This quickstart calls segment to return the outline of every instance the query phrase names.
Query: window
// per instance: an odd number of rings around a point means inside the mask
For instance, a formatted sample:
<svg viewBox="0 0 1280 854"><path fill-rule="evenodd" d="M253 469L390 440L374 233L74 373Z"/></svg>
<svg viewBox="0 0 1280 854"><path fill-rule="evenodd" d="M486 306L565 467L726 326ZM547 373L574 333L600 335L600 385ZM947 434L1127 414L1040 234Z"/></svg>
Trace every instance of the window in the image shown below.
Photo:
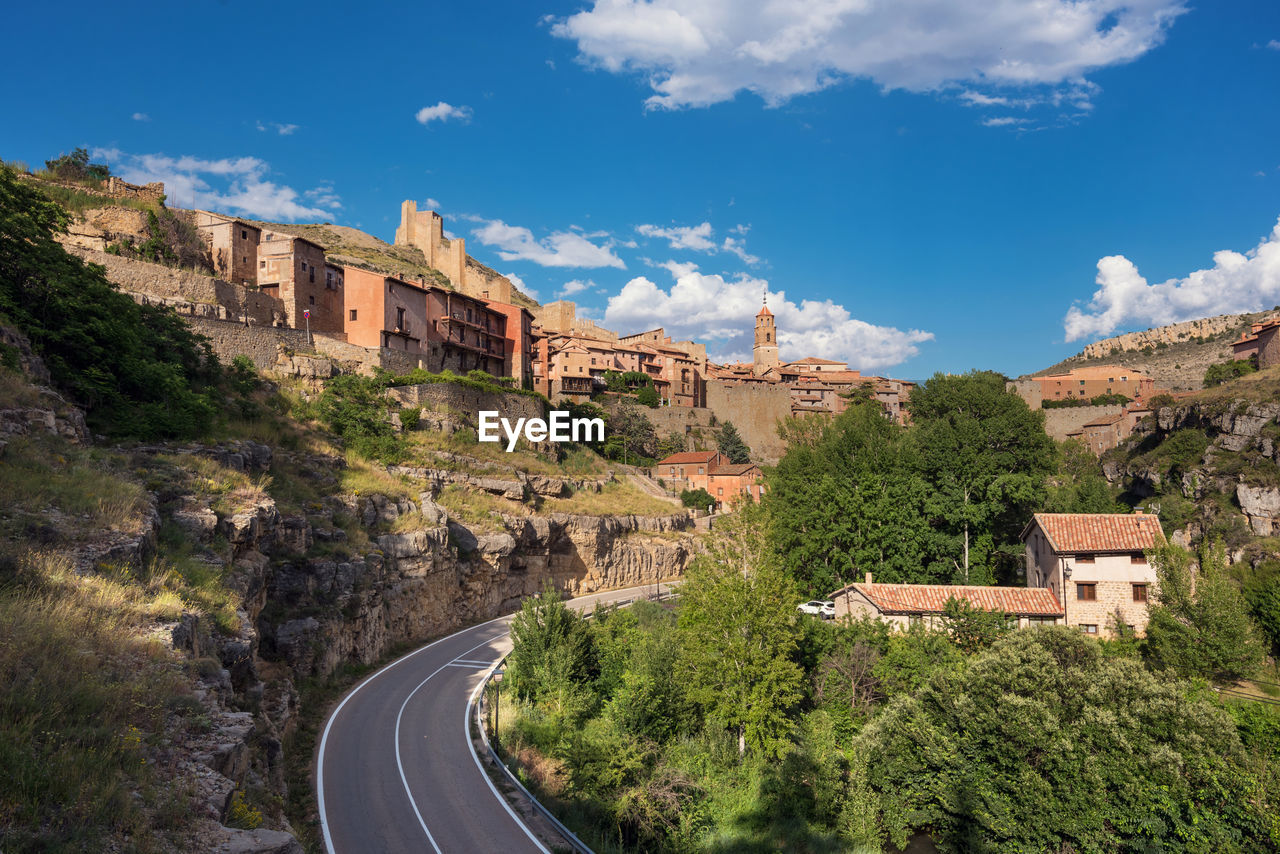
<svg viewBox="0 0 1280 854"><path fill-rule="evenodd" d="M1096 601L1096 583L1077 583L1077 599L1081 601Z"/></svg>
<svg viewBox="0 0 1280 854"><path fill-rule="evenodd" d="M314 266L310 266L309 278L310 282L314 283L315 279L315 270Z"/></svg>
<svg viewBox="0 0 1280 854"><path fill-rule="evenodd" d="M1135 603L1146 603L1148 600L1148 595L1147 584L1143 583L1134 583L1132 586L1132 598Z"/></svg>
<svg viewBox="0 0 1280 854"><path fill-rule="evenodd" d="M1056 624L1058 618L1052 617L1041 617L1033 616L1028 618L1028 626L1051 625Z"/></svg>
<svg viewBox="0 0 1280 854"><path fill-rule="evenodd" d="M700 466L698 468L698 474L700 475L704 474L704 467Z"/></svg>
<svg viewBox="0 0 1280 854"><path fill-rule="evenodd" d="M397 331L403 331L405 327L405 308L396 308L396 327Z"/></svg>
<svg viewBox="0 0 1280 854"><path fill-rule="evenodd" d="M722 496L724 492L722 487L717 489L717 495L721 495Z"/></svg>
<svg viewBox="0 0 1280 854"><path fill-rule="evenodd" d="M1135 552L1130 554L1130 558L1131 564L1141 564L1145 565L1147 561L1145 554L1141 552Z"/></svg>
<svg viewBox="0 0 1280 854"><path fill-rule="evenodd" d="M349 312L349 317L350 321L357 321L357 310L352 308Z"/></svg>
<svg viewBox="0 0 1280 854"><path fill-rule="evenodd" d="M260 260L260 269L265 268L266 266L266 261L264 260Z"/></svg>
<svg viewBox="0 0 1280 854"><path fill-rule="evenodd" d="M309 300L309 304L311 305L315 305L315 297L310 295Z"/></svg>
<svg viewBox="0 0 1280 854"><path fill-rule="evenodd" d="M241 231L241 235L242 239L247 239L247 230L242 229Z"/></svg>
<svg viewBox="0 0 1280 854"><path fill-rule="evenodd" d="M1083 564L1091 564L1095 563L1095 556L1091 554L1079 554L1074 557L1076 563Z"/></svg>
<svg viewBox="0 0 1280 854"><path fill-rule="evenodd" d="M1086 634L1098 634L1098 626L1095 624L1081 624L1080 627L1081 631Z"/></svg>

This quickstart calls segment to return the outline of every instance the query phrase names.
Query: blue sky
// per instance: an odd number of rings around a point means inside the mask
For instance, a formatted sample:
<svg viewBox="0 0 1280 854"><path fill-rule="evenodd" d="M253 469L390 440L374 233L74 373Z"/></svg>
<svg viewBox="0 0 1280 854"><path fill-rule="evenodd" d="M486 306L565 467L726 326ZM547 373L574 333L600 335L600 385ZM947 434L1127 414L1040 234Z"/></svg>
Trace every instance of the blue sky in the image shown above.
<svg viewBox="0 0 1280 854"><path fill-rule="evenodd" d="M56 15L27 3L6 12L10 41L0 60L7 120L0 128L0 157L35 164L80 144L94 150L126 178L166 180L172 200L255 217L351 224L391 241L402 199L431 200L476 259L517 278L544 302L566 294L589 315L624 333L657 326L705 341L714 357L749 357L750 325L765 288L779 322L783 358L838 357L863 370L910 378L980 367L1016 374L1047 366L1100 336L1195 317L1280 304L1280 3L1231 0L1196 6L1174 0L892 0L696 0L410 4L195 3L60 6Z"/></svg>

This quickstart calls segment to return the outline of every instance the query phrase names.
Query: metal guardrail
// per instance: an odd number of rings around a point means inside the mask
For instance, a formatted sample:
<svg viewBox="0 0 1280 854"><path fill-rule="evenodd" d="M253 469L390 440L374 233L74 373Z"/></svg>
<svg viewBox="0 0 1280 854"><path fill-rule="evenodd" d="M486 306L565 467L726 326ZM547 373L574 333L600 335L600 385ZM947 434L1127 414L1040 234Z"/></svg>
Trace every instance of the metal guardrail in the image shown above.
<svg viewBox="0 0 1280 854"><path fill-rule="evenodd" d="M476 705L477 723L483 743L493 761L501 768L507 778L525 795L536 810L549 821L569 844L572 849L579 854L595 854L592 848L586 845L526 788L499 755L489 740L483 714L487 708L487 688L496 670L504 668L507 657L505 655L491 671L486 675L481 695L484 700Z"/></svg>
<svg viewBox="0 0 1280 854"><path fill-rule="evenodd" d="M584 843L526 788L497 752L489 740L485 720L488 707L488 695L487 688L495 672L504 669L508 656L504 656L486 675L480 692L481 702L475 705L476 722L483 743L491 758L502 770L507 778L525 795L536 810L547 819L578 854L595 854L594 850ZM670 588L672 582L665 582L668 586L668 591L662 592L660 582L656 595L635 597L610 603L617 607L625 607L637 601L664 601L677 595ZM588 619L593 615L587 614Z"/></svg>

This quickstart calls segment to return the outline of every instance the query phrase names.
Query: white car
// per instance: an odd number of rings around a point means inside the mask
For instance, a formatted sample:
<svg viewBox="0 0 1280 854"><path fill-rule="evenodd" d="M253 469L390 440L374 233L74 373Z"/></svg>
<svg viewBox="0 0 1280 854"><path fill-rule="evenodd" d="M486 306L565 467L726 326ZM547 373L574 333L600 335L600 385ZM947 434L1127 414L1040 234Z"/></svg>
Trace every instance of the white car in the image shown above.
<svg viewBox="0 0 1280 854"><path fill-rule="evenodd" d="M820 617L824 619L835 619L835 605L834 601L828 600L812 600L798 606L798 610L802 613Z"/></svg>

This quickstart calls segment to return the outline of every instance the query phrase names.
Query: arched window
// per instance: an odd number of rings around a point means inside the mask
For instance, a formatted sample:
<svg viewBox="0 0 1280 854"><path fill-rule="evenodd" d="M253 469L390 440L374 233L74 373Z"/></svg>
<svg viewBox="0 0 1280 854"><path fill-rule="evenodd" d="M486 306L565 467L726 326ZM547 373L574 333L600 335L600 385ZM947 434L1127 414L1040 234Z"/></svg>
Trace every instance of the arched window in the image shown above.
<svg viewBox="0 0 1280 854"><path fill-rule="evenodd" d="M771 333L766 332L766 340L767 342L771 341Z"/></svg>

